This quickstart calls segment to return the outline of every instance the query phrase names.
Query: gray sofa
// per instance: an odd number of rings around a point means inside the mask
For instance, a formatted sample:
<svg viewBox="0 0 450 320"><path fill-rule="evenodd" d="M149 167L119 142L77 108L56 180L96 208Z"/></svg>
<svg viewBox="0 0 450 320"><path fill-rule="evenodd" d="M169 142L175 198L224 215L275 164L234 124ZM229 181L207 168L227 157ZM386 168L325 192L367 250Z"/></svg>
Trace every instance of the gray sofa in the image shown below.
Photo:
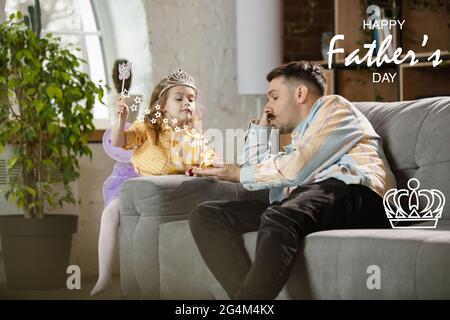
<svg viewBox="0 0 450 320"><path fill-rule="evenodd" d="M447 204L436 229L336 230L319 232L308 235L303 242L303 249L298 255L292 275L277 299L450 299L450 204ZM268 200L267 191L252 192L246 191L238 184L181 176L138 178L125 182L121 189L120 249L122 290L126 298L171 299L227 299L226 294L203 262L190 232L186 218L191 210L203 201L211 200L255 198ZM357 107L364 113L384 140L384 147L389 161L396 176L399 187L405 188L408 180L412 177L418 178L423 189L440 189L450 201L450 97L440 97L407 102L383 103L356 103ZM374 275L369 266L379 266L380 289L369 289L367 284ZM245 243L252 258L254 252L256 233L244 234Z"/></svg>

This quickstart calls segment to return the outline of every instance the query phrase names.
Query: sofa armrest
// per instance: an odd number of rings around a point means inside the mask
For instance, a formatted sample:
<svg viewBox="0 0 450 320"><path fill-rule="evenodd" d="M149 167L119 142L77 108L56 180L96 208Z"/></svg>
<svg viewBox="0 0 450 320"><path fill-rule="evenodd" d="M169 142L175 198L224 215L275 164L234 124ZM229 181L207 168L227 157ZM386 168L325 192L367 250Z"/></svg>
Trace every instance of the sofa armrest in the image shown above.
<svg viewBox="0 0 450 320"><path fill-rule="evenodd" d="M165 176L143 177L128 180L122 183L120 194L121 203L120 222L120 254L122 290L126 297L139 297L158 299L160 294L159 283L160 276L159 267L159 226L164 223L186 219L191 211L202 202L213 200L240 200L247 199L264 201L269 202L268 191L249 191L244 189L240 183L233 183L207 178L180 176Z"/></svg>

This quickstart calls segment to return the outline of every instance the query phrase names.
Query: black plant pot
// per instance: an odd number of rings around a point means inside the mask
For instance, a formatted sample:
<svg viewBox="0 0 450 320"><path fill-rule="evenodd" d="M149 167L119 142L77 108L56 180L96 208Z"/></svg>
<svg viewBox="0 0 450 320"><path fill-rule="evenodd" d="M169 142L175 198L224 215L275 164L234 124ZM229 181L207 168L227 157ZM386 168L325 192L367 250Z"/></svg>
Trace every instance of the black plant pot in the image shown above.
<svg viewBox="0 0 450 320"><path fill-rule="evenodd" d="M78 217L73 215L47 215L42 219L26 219L18 214L13 216L0 216L0 233L6 273L7 288L14 290L39 290L60 289L66 287L67 276L66 271L69 263L72 241L72 235L77 232Z"/></svg>

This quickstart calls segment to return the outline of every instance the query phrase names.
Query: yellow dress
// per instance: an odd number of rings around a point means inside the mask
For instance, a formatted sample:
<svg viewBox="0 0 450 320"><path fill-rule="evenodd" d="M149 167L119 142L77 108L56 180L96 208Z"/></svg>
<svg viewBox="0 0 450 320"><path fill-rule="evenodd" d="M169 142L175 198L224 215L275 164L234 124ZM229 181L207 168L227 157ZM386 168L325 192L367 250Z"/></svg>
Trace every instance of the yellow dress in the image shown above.
<svg viewBox="0 0 450 320"><path fill-rule="evenodd" d="M124 132L126 140L126 144L122 148L128 150L133 148L133 154L131 160L136 173L142 176L164 175L175 174L185 174L187 170L194 166L206 167L211 166L214 161L217 157L213 150L203 143L205 139L200 133L196 133L195 130L181 130L177 132L170 126L160 131L159 140L159 144L154 144L153 139L155 131L143 122L136 121L129 129Z"/></svg>

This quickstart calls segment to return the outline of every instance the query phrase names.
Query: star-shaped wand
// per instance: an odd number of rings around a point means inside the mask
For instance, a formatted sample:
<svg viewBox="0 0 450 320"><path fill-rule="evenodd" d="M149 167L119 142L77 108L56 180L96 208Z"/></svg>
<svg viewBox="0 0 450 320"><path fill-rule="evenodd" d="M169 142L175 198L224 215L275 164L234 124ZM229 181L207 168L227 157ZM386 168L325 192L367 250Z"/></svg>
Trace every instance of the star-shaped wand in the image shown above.
<svg viewBox="0 0 450 320"><path fill-rule="evenodd" d="M131 75L132 63L128 62L126 63L119 64L119 80L122 80L122 84L121 95L123 97L125 96L125 92L124 88L125 84L125 81L130 78ZM121 113L119 113L119 117L118 128L120 127Z"/></svg>

